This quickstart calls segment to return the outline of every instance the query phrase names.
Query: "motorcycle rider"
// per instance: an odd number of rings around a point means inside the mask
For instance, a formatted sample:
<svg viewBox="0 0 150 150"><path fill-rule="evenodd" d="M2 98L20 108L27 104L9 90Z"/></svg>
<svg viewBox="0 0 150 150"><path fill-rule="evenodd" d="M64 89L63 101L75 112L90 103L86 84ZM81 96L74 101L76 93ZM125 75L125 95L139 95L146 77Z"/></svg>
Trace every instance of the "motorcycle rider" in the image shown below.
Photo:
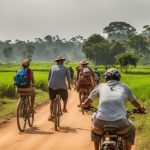
<svg viewBox="0 0 150 150"><path fill-rule="evenodd" d="M94 127L99 129L99 130L103 132L103 126L106 125L115 125L119 127L125 131L120 135L124 137L126 150L131 150L132 145L134 144L135 134L135 128L133 124L126 116L126 112L124 107L124 103L125 103L127 99L133 106L137 108L142 112L146 111L145 110L138 102L132 92L128 86L124 84L119 82L119 81L121 77L120 73L117 69L113 68L111 68L106 71L105 75L106 83L99 84L91 93L87 99L83 104L83 108L89 106L96 97L99 97L99 103L98 110L93 116L93 123ZM94 132L94 128L93 127L92 134L92 140L94 141L95 149L95 150L99 150L99 142L101 139L100 135L99 135Z"/></svg>

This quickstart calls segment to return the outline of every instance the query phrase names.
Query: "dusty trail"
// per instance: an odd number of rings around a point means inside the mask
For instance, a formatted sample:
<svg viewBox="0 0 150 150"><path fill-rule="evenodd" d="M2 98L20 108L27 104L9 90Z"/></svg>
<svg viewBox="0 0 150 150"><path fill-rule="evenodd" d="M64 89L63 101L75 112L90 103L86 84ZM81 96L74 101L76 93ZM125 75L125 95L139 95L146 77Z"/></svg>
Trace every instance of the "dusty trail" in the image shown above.
<svg viewBox="0 0 150 150"><path fill-rule="evenodd" d="M46 105L42 107L38 110L36 110L34 127L32 128L27 127L26 131L23 133L19 133L19 132L16 125L16 117L12 118L9 122L0 128L0 150L33 150L94 150L93 145L93 144L90 139L91 117L91 115L85 114L87 115L82 115L82 113L78 110L80 109L76 107L78 103L78 95L75 91L71 91L68 103L68 113L64 114L61 118L61 127L59 131L57 132L54 131L53 123L48 121L47 119L49 114L49 105Z"/></svg>

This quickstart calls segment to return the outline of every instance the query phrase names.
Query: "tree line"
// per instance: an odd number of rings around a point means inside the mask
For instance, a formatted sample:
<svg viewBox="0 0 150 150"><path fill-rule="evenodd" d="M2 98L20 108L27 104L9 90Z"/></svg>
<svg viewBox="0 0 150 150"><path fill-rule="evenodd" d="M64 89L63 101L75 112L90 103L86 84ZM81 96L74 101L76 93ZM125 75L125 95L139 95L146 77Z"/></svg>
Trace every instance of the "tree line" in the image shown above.
<svg viewBox="0 0 150 150"><path fill-rule="evenodd" d="M36 38L32 41L27 41L15 40L14 44L13 42L12 44L11 40L4 41L0 41L0 61L4 63L15 63L20 61L25 58L27 58L36 61L53 61L56 57L57 56L61 54L62 55L69 60L77 60L75 61L81 60L84 56L84 54L82 52L83 37L79 35L74 37L69 40L64 39L66 38L61 38L57 35L54 36L48 35L43 38L45 39L40 38Z"/></svg>
<svg viewBox="0 0 150 150"><path fill-rule="evenodd" d="M99 34L94 34L84 41L83 48L82 50L86 57L90 60L97 65L101 64L104 65L109 65L120 64L121 66L128 67L131 63L131 65L136 66L138 62L139 63L143 65L145 65L150 64L150 26L148 25L147 25L143 27L143 31L140 33L137 32L136 28L125 22L112 22L102 30L106 35L107 33L107 38L104 37Z"/></svg>
<svg viewBox="0 0 150 150"><path fill-rule="evenodd" d="M112 22L102 30L108 36L106 37L99 34L92 34L89 38L85 39L83 36L79 35L67 40L56 35L54 36L48 35L43 38L36 38L32 41L26 41L16 40L13 44L10 40L4 41L0 41L0 61L7 63L15 63L25 58L31 59L35 61L48 61L53 60L58 55L62 55L69 60L74 61L79 61L85 57L97 65L112 65L118 63L121 65L125 65L127 66L132 63L135 67L139 63L143 65L150 64L150 26L148 25L143 26L143 31L140 33L137 32L136 28L129 24L125 22L121 22L115 21L117 22Z"/></svg>

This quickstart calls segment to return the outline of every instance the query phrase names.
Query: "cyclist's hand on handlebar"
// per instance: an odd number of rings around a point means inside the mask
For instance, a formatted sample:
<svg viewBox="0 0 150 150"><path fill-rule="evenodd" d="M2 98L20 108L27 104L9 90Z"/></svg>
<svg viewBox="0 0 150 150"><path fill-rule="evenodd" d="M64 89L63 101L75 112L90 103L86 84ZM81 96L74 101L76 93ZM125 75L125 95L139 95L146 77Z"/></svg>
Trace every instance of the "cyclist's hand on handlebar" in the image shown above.
<svg viewBox="0 0 150 150"><path fill-rule="evenodd" d="M145 113L145 107L143 106L137 109L139 112L140 113Z"/></svg>

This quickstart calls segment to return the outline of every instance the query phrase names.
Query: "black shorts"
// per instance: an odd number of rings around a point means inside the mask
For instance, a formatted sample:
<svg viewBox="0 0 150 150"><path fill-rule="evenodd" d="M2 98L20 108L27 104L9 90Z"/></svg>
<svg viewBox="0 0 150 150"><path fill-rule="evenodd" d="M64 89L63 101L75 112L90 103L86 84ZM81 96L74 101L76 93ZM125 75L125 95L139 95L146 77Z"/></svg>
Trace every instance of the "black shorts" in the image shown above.
<svg viewBox="0 0 150 150"><path fill-rule="evenodd" d="M48 88L49 94L50 99L53 100L55 99L57 94L61 94L60 95L62 99L63 100L67 100L68 98L68 93L67 89L60 89L54 90L50 88Z"/></svg>

